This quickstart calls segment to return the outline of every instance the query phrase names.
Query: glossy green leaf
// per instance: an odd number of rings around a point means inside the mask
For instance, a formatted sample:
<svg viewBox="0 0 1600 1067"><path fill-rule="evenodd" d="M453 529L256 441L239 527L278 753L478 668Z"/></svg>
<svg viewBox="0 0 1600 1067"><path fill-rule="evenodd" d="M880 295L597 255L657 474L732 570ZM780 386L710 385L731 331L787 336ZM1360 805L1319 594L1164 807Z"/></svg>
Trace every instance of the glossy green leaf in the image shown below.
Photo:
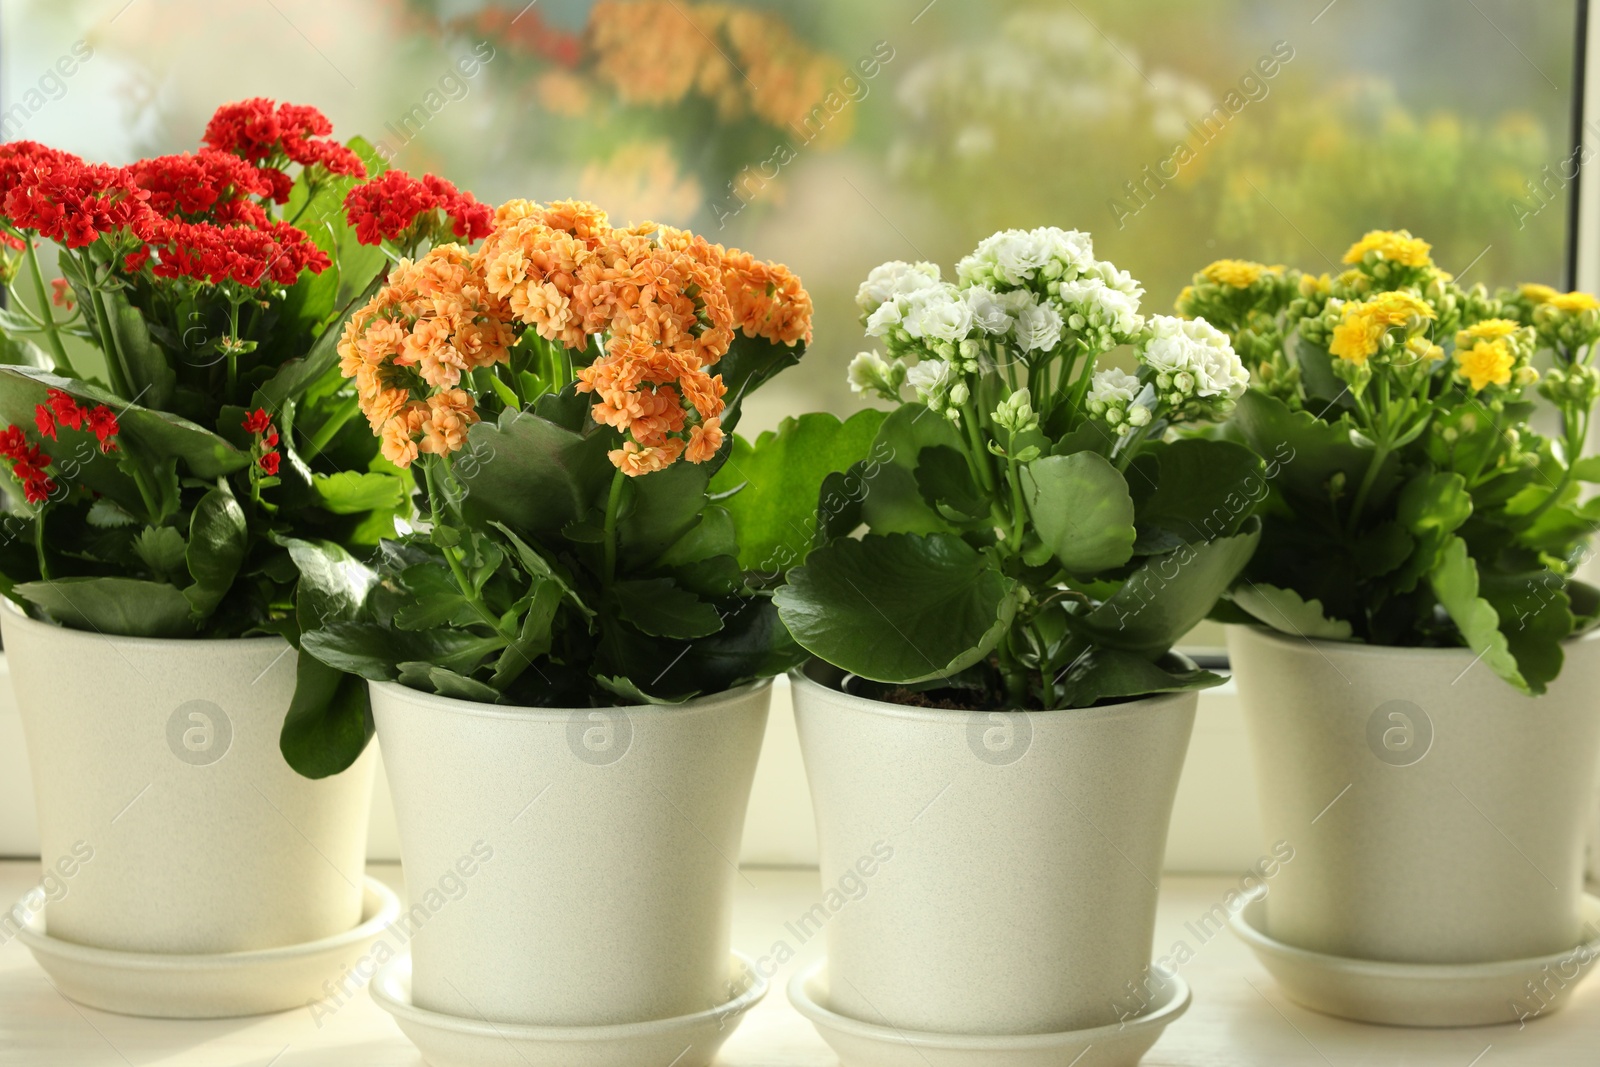
<svg viewBox="0 0 1600 1067"><path fill-rule="evenodd" d="M1074 662L1060 682L1060 705L1069 708L1086 708L1103 702L1212 687L1223 683L1227 679L1214 673L1172 660L1160 663L1132 653L1110 649L1092 649Z"/></svg>
<svg viewBox="0 0 1600 1067"><path fill-rule="evenodd" d="M656 578L615 582L611 588L616 614L648 635L684 640L702 637L714 633L722 627L722 621L715 607L676 585L671 579Z"/></svg>
<svg viewBox="0 0 1600 1067"><path fill-rule="evenodd" d="M1131 559L1137 534L1134 528L1135 510L1126 481L1111 463L1095 452L1082 452L1066 456L1046 456L1022 468L1023 493L1038 536L1069 573L1086 575L1117 567Z"/></svg>
<svg viewBox="0 0 1600 1067"><path fill-rule="evenodd" d="M19 583L13 590L16 595L44 610L60 623L71 628L130 637L181 638L196 636L196 628L191 619L190 603L177 587L165 583L118 577L74 577Z"/></svg>
<svg viewBox="0 0 1600 1067"><path fill-rule="evenodd" d="M1321 601L1315 598L1305 599L1292 589L1278 587L1262 582L1245 581L1232 590L1232 601L1263 624L1285 633L1312 639L1349 640L1354 633L1349 621L1327 618Z"/></svg>
<svg viewBox="0 0 1600 1067"><path fill-rule="evenodd" d="M1016 582L1002 574L990 556L979 552L955 535L871 534L859 541L841 540L813 552L804 566L791 572L788 584L774 594L783 623L806 650L843 669L877 681L904 683L949 676L991 653L1016 611Z"/></svg>
<svg viewBox="0 0 1600 1067"><path fill-rule="evenodd" d="M280 733L280 749L287 763L302 776L315 780L345 771L361 755L374 732L367 680L332 668L310 655L302 654L297 659L296 689Z"/></svg>
<svg viewBox="0 0 1600 1067"><path fill-rule="evenodd" d="M198 617L204 618L214 610L231 587L248 550L249 542L246 520L242 509L231 493L223 488L214 488L205 494L192 512L186 555L187 568L195 581L183 591Z"/></svg>
<svg viewBox="0 0 1600 1067"><path fill-rule="evenodd" d="M753 443L736 436L729 457L709 485L713 496L738 489L723 502L738 532L737 552L741 566L748 570L782 571L802 561L813 540L819 491L827 474L848 470L851 465L866 458L886 414L869 408L842 422L830 413L811 413L783 420L777 431L762 432Z"/></svg>

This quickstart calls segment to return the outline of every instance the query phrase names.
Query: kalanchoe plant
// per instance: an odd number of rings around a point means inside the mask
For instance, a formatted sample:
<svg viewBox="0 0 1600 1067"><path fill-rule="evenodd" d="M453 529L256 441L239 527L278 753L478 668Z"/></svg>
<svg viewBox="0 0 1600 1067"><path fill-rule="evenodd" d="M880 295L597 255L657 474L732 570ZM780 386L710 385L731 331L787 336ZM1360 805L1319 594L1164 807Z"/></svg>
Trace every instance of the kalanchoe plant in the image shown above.
<svg viewBox="0 0 1600 1067"><path fill-rule="evenodd" d="M791 272L668 226L614 228L593 204L511 202L498 209L493 230L476 253L450 243L394 268L384 286L352 317L339 346L342 368L356 383L369 425L390 461L415 471L425 491L425 519L414 533L384 543L379 574L358 618L333 620L303 638L305 647L334 667L456 698L525 706L583 707L679 701L782 671L801 655L779 626L769 597L746 580L733 518L708 491L712 477L727 459L741 399L770 376L798 361L810 336L811 301Z"/></svg>
<svg viewBox="0 0 1600 1067"><path fill-rule="evenodd" d="M1232 427L1259 452L1282 460L1262 508L1262 545L1231 597L1238 621L1256 621L1299 636L1392 645L1471 648L1498 675L1522 691L1539 694L1561 669L1563 639L1592 624L1600 604L1591 590L1571 580L1589 535L1600 523L1600 506L1580 501L1580 482L1600 480L1600 463L1581 456L1600 379L1591 363L1600 327L1600 301L1531 284L1491 296L1482 285L1466 290L1432 262L1429 244L1404 231L1372 231L1351 247L1336 278L1227 259L1206 267L1180 295L1178 309L1226 328L1255 365L1255 385L1240 401ZM1534 382L1559 415L1559 436L1549 439L1532 428ZM1542 351L1552 361L1542 378L1533 363Z"/></svg>
<svg viewBox="0 0 1600 1067"><path fill-rule="evenodd" d="M801 646L868 683L861 691L896 701L968 708L1070 708L1214 684L1220 679L1168 654L1174 641L1204 618L1254 550L1256 534L1246 494L1262 463L1237 443L1177 434L1178 427L1224 415L1248 379L1226 337L1203 321L1139 315L1141 289L1126 272L1094 257L1089 235L1048 228L994 234L958 264L956 282L943 281L934 264L888 263L873 271L857 295L867 329L888 351L860 355L849 371L856 390L899 404L883 422L865 461L823 483L816 547L776 595L782 619ZM1131 349L1135 372L1100 364L1123 345Z"/></svg>
<svg viewBox="0 0 1600 1067"><path fill-rule="evenodd" d="M355 554L369 554L411 512L407 476L384 458L360 419L356 391L338 373L336 345L342 323L386 268L385 238L401 236L410 250L442 229L487 231L489 210L459 193L390 172L379 179L386 212L377 218L360 181L379 164L362 142L336 143L327 120L314 109L256 99L221 107L208 124L201 150L112 168L28 142L0 146L0 228L9 247L10 307L0 315L5 365L0 367L0 449L10 507L0 539L0 590L25 609L71 627L139 637L215 638L278 634L297 644L302 631L350 608ZM302 655L285 737L319 737L328 731L364 742L370 731L364 683ZM46 284L40 241L55 243L60 277ZM394 202L394 191L410 182L434 197ZM334 773L348 762L311 761L311 774Z"/></svg>

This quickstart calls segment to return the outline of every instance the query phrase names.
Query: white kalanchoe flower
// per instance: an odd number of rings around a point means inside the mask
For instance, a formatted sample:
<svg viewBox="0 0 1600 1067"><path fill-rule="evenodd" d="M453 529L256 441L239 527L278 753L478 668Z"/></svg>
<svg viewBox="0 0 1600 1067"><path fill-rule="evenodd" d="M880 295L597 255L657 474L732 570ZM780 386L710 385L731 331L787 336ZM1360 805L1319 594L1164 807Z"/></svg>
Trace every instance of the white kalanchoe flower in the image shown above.
<svg viewBox="0 0 1600 1067"><path fill-rule="evenodd" d="M1126 435L1131 428L1147 424L1150 420L1149 404L1154 402L1154 396L1148 385L1142 385L1138 377L1115 367L1108 367L1094 373L1086 400L1089 411L1100 417L1120 435Z"/></svg>
<svg viewBox="0 0 1600 1067"><path fill-rule="evenodd" d="M902 320L902 310L899 299L895 298L881 304L868 316L865 326L866 335L874 337L886 337L892 330L900 325Z"/></svg>
<svg viewBox="0 0 1600 1067"><path fill-rule="evenodd" d="M985 286L973 286L962 291L961 296L971 310L975 324L988 335L1003 335L1011 329L1014 321L1004 296Z"/></svg>
<svg viewBox="0 0 1600 1067"><path fill-rule="evenodd" d="M1143 327L1143 320L1138 312L1139 304L1138 295L1109 286L1099 276L1089 276L1061 282L1057 288L1057 297L1067 315L1067 323L1074 330L1092 342L1098 351L1106 351L1130 340Z"/></svg>
<svg viewBox="0 0 1600 1067"><path fill-rule="evenodd" d="M1060 313L1049 303L1034 303L1030 301L1028 305L1020 309L1016 316L1014 332L1017 347L1024 352L1047 351L1059 344L1064 324Z"/></svg>
<svg viewBox="0 0 1600 1067"><path fill-rule="evenodd" d="M896 297L938 284L941 280L940 269L936 264L923 262L913 264L902 261L891 261L874 268L858 289L856 303L863 313L870 315L886 302Z"/></svg>
<svg viewBox="0 0 1600 1067"><path fill-rule="evenodd" d="M957 268L958 280L964 284L1000 285L1010 287L1023 285L1037 278L1050 279L1075 276L1093 265L1092 242L1088 234L1051 227L1042 227L1030 231L1016 230L1000 231L981 241L974 252L960 261Z"/></svg>
<svg viewBox="0 0 1600 1067"><path fill-rule="evenodd" d="M906 382L916 393L919 400L938 410L937 404L943 403L949 385L950 375L949 364L943 360L933 359L926 359L907 369Z"/></svg>
<svg viewBox="0 0 1600 1067"><path fill-rule="evenodd" d="M1177 404L1192 398L1216 398L1237 399L1249 384L1248 371L1233 350L1228 337L1202 319L1187 320L1158 314L1149 320L1150 336L1141 354L1141 361L1155 373L1157 390L1171 403Z"/></svg>
<svg viewBox="0 0 1600 1067"><path fill-rule="evenodd" d="M886 400L895 401L900 400L900 389L907 377L907 369L901 361L886 362L876 351L862 351L849 363L848 378L851 389L859 395L876 395Z"/></svg>
<svg viewBox="0 0 1600 1067"><path fill-rule="evenodd" d="M967 338L973 327L973 311L952 284L941 284L897 298L901 311L901 326L911 338L938 341L957 341Z"/></svg>

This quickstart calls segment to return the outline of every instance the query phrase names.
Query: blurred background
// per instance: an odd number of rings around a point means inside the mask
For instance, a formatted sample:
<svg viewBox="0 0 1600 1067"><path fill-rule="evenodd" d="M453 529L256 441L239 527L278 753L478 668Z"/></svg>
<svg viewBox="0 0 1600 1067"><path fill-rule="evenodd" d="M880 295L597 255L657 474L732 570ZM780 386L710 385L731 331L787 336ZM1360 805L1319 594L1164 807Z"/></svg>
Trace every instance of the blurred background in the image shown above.
<svg viewBox="0 0 1600 1067"><path fill-rule="evenodd" d="M887 259L931 259L946 268L995 228L1051 225L1092 231L1098 251L1144 282L1146 312L1164 312L1194 270L1224 255L1327 271L1365 229L1406 227L1434 243L1436 261L1469 283L1563 282L1573 152L1573 0L925 0L702 3L689 0L336 0L7 0L0 12L0 122L5 140L32 139L108 162L194 148L216 104L254 95L319 106L342 138L362 134L400 168L442 174L493 204L510 197L595 199L618 220L672 222L795 268L817 301L814 349L747 409L746 434L808 409L854 410L844 366L864 344L852 296L868 269ZM1600 123L1582 142L1600 151Z"/></svg>

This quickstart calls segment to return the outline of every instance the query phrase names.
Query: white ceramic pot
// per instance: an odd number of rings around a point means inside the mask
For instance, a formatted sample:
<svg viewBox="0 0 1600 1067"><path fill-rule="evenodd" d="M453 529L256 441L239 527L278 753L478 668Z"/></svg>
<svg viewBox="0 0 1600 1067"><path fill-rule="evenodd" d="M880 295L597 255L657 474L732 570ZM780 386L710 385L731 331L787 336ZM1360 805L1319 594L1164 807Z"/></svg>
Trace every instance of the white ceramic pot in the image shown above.
<svg viewBox="0 0 1600 1067"><path fill-rule="evenodd" d="M1150 1010L1152 934L1167 830L1178 779L1194 722L1196 693L1164 695L1095 709L994 715L911 708L847 695L830 685L839 672L817 665L792 674L799 737L816 813L822 881L825 901L809 918L826 934L828 1009L848 1018L907 1031L976 1035L1052 1034L1118 1023Z"/></svg>
<svg viewBox="0 0 1600 1067"><path fill-rule="evenodd" d="M296 654L281 638L164 640L110 636L33 621L8 604L0 610L0 625L27 744L37 804L50 937L113 951L194 955L258 951L319 941L350 931L363 919L364 859L374 769L370 750L342 774L315 782L288 768L279 750L279 734L296 682Z"/></svg>
<svg viewBox="0 0 1600 1067"><path fill-rule="evenodd" d="M1256 627L1231 626L1227 641L1253 751L1266 841L1287 841L1296 852L1271 884L1263 932L1285 945L1337 957L1428 964L1458 964L1523 959L1564 952L1586 940L1581 919L1585 834L1600 770L1600 633L1567 642L1565 667L1545 695L1534 699L1516 692L1464 649L1410 649L1307 640Z"/></svg>
<svg viewBox="0 0 1600 1067"><path fill-rule="evenodd" d="M705 1011L729 1001L731 907L743 823L768 711L771 684L763 682L681 705L569 710L506 707L445 698L390 683L372 684L373 705L396 816L411 912L400 919L412 955L411 1005L455 1017L547 1027L592 1027L679 1017Z"/></svg>

